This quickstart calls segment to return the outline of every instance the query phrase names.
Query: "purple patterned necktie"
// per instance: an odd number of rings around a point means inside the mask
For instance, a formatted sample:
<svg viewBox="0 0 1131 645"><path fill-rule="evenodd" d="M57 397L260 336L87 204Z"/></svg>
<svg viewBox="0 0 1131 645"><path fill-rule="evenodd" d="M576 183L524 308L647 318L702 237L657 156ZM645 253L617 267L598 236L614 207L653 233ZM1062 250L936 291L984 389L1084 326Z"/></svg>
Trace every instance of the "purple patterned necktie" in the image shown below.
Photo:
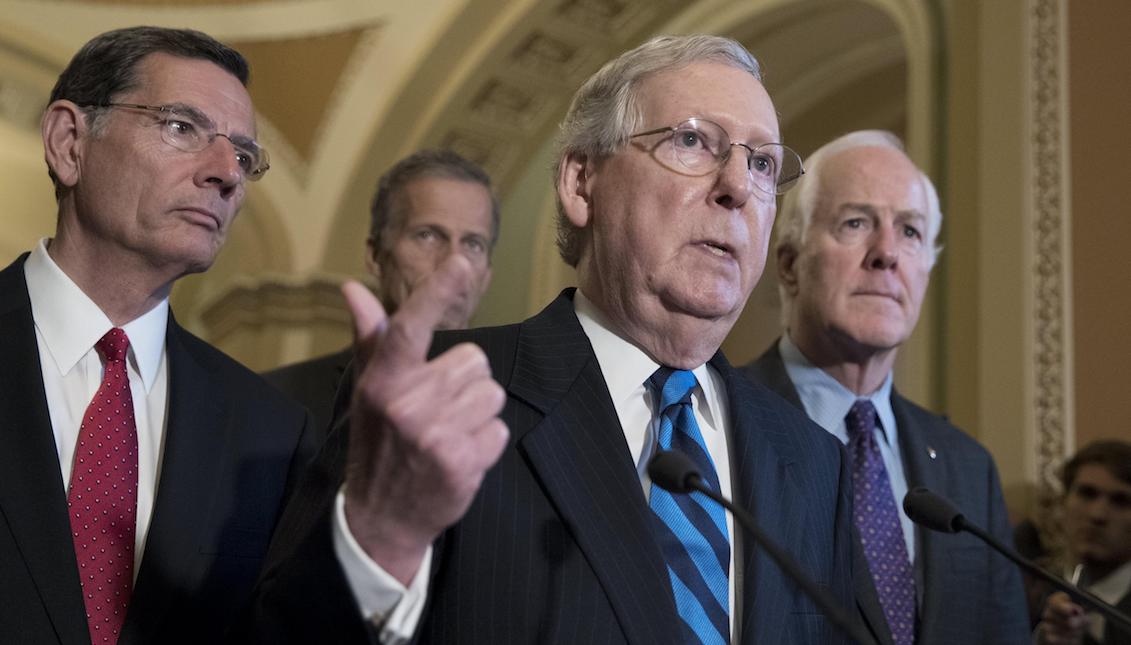
<svg viewBox="0 0 1131 645"><path fill-rule="evenodd" d="M895 645L913 645L915 629L916 597L913 573L890 483L874 433L877 423L876 410L870 401L862 399L855 402L845 418L848 434L848 454L852 463L854 491L854 519L879 599Z"/></svg>

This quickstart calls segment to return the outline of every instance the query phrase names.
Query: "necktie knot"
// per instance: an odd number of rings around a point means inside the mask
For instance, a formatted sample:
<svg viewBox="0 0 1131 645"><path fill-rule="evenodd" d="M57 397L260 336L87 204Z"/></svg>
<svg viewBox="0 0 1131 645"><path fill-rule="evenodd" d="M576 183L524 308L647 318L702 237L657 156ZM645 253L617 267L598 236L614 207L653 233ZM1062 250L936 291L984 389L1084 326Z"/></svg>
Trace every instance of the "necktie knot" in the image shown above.
<svg viewBox="0 0 1131 645"><path fill-rule="evenodd" d="M653 374L648 381L651 388L656 394L659 400L659 408L661 412L670 406L681 403L690 403L691 394L698 383L694 374L687 370L677 370L662 365Z"/></svg>
<svg viewBox="0 0 1131 645"><path fill-rule="evenodd" d="M115 327L110 330L94 345L99 354L108 362L115 361L124 361L129 347L129 340L125 332L120 328Z"/></svg>
<svg viewBox="0 0 1131 645"><path fill-rule="evenodd" d="M849 442L870 437L876 426L877 412L871 401L866 399L860 399L854 402L845 419Z"/></svg>

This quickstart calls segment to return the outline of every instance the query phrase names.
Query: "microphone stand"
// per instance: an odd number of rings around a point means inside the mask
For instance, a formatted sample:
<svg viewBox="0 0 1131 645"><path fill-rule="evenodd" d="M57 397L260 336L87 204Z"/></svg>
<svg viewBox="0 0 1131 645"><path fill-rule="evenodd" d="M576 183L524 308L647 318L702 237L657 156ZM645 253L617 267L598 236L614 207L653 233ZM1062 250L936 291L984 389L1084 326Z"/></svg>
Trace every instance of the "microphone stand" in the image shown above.
<svg viewBox="0 0 1131 645"><path fill-rule="evenodd" d="M1116 609L1111 605L1088 591L1070 584L1033 563L1003 544L983 529L966 521L963 515L959 515L954 521L955 529L966 531L978 537L1026 571L1051 584L1058 589L1067 593L1076 602L1100 613L1123 629L1131 633L1131 618Z"/></svg>
<svg viewBox="0 0 1131 645"><path fill-rule="evenodd" d="M761 547L788 577L792 579L814 602L823 613L841 630L858 643L871 643L872 639L849 616L828 591L815 583L798 566L791 556L772 541L758 526L754 517L745 510L704 485L698 474L690 474L684 481L686 486L704 494L730 511L740 522L757 545Z"/></svg>

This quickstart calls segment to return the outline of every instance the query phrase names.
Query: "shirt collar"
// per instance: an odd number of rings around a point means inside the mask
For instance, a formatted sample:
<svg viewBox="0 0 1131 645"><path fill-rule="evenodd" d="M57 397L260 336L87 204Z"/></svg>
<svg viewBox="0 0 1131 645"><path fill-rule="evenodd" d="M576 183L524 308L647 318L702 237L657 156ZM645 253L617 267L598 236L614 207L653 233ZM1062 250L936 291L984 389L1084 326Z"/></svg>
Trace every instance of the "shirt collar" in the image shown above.
<svg viewBox="0 0 1131 645"><path fill-rule="evenodd" d="M1131 588L1131 562L1127 562L1105 577L1089 585L1088 589L1093 593L1111 604L1116 604Z"/></svg>
<svg viewBox="0 0 1131 645"><path fill-rule="evenodd" d="M844 419L857 399L867 399L875 406L885 441L893 448L897 445L898 432L891 404L892 376L890 372L876 391L863 398L849 390L825 371L813 365L785 333L779 341L779 350L787 373L794 385L810 418L823 428L847 443L847 431Z"/></svg>
<svg viewBox="0 0 1131 645"><path fill-rule="evenodd" d="M47 252L47 238L42 238L34 248L25 264L25 276L35 324L60 374L65 376L114 325L98 306L61 270ZM122 327L130 341L130 353L147 393L153 385L164 353L164 343L168 317L168 300L164 299L149 311Z"/></svg>
<svg viewBox="0 0 1131 645"><path fill-rule="evenodd" d="M575 313L593 349L615 407L620 409L640 394L641 390L647 391L646 382L660 366L640 348L619 335L615 326L601 310L578 289L574 296ZM715 394L715 384L705 363L692 370L699 384L697 390L703 394L697 399L697 408L712 427L718 427L712 408L712 402L717 401Z"/></svg>

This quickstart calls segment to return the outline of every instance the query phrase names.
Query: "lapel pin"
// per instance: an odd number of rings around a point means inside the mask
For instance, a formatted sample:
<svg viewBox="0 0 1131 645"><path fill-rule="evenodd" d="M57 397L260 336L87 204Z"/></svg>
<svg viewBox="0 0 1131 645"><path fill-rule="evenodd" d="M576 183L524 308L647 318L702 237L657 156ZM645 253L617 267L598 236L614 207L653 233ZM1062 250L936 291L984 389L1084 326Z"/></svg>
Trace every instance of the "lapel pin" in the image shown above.
<svg viewBox="0 0 1131 645"><path fill-rule="evenodd" d="M929 457L929 458L933 460L937 458L937 451L932 447L928 446L927 450Z"/></svg>

